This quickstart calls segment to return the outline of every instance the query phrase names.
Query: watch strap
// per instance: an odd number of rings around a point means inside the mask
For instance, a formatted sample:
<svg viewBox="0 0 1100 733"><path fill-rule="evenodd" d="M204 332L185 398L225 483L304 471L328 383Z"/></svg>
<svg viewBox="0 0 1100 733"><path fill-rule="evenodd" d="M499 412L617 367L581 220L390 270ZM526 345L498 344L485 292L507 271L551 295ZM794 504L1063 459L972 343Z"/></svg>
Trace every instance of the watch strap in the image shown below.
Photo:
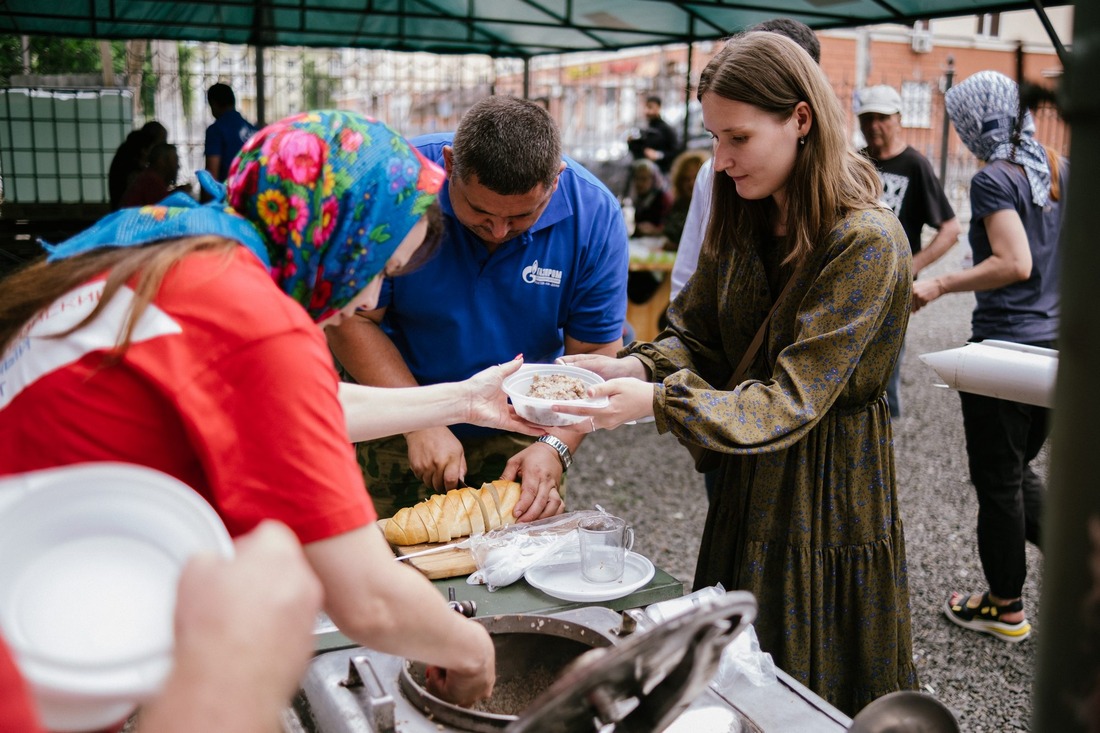
<svg viewBox="0 0 1100 733"><path fill-rule="evenodd" d="M537 441L545 444L552 448L557 453L562 465L563 474L571 467L572 457L569 447L562 441L556 437L551 435L542 435Z"/></svg>

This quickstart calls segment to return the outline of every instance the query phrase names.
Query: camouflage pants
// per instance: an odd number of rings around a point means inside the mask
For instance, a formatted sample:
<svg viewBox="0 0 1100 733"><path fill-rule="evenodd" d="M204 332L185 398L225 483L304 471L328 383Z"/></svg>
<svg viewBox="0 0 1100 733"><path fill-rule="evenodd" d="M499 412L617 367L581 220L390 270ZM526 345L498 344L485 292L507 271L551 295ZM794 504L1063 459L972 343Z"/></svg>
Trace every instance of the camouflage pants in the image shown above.
<svg viewBox="0 0 1100 733"><path fill-rule="evenodd" d="M407 442L403 436L356 444L357 459L379 517L390 517L401 507L410 506L436 493L414 475L409 467ZM483 438L469 439L462 441L468 470L464 480L467 485L479 487L482 483L500 478L509 459L532 443L535 438L518 434L502 433ZM564 479L558 492L564 497Z"/></svg>

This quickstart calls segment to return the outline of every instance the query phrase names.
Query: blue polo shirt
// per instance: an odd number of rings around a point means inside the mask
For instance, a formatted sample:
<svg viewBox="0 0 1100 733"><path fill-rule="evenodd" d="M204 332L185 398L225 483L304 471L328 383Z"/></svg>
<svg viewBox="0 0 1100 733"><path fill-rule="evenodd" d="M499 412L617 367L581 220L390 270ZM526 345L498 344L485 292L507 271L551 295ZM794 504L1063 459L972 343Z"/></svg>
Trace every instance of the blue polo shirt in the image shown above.
<svg viewBox="0 0 1100 733"><path fill-rule="evenodd" d="M256 131L256 127L243 118L239 111L234 109L224 113L206 128L204 151L204 156L220 156L220 162L217 180L224 182L227 178L231 162L241 149L243 145Z"/></svg>
<svg viewBox="0 0 1100 733"><path fill-rule="evenodd" d="M413 273L385 281L378 306L387 308L383 325L420 385L464 379L488 366L505 362L522 353L527 363L548 363L564 353L564 335L586 342L607 343L621 337L625 318L628 263L627 235L617 200L595 176L566 156L558 187L546 208L531 229L489 253L484 244L455 218L447 183L440 195L445 231L438 254ZM411 141L426 157L443 165L443 147L450 144L453 134L424 135ZM454 430L459 436L470 433L469 429Z"/></svg>

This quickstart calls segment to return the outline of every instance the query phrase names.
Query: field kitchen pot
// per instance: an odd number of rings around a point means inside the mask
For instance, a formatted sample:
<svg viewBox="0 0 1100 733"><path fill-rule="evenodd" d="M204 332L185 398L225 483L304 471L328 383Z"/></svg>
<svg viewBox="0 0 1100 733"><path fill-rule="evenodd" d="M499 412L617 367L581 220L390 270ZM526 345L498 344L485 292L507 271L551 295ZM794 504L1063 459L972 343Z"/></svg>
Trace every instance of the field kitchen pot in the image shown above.
<svg viewBox="0 0 1100 733"><path fill-rule="evenodd" d="M617 613L601 607L587 607L552 616L502 615L475 619L488 628L497 651L497 690L492 698L473 709L459 708L431 695L424 687L424 665L358 648L325 653L312 662L295 705L296 720L283 722L287 733L357 733L467 731L478 733L546 733L562 731L616 731L620 733L654 733L665 729L707 689L725 646L755 618L756 604L750 593L732 592L644 632L634 631L640 612ZM737 725L727 730L754 732L760 730L730 706L726 706Z"/></svg>

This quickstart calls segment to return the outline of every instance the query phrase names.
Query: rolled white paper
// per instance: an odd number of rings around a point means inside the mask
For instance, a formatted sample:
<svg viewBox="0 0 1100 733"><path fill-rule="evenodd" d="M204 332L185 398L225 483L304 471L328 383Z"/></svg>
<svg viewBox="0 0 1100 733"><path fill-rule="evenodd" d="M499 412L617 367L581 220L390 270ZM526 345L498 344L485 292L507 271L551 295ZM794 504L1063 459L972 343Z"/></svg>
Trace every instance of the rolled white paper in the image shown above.
<svg viewBox="0 0 1100 733"><path fill-rule="evenodd" d="M1045 407L1052 407L1055 380L1058 364L1058 350L1049 349L993 340L987 340L947 350L919 355L920 359L933 368L948 387L961 391Z"/></svg>

